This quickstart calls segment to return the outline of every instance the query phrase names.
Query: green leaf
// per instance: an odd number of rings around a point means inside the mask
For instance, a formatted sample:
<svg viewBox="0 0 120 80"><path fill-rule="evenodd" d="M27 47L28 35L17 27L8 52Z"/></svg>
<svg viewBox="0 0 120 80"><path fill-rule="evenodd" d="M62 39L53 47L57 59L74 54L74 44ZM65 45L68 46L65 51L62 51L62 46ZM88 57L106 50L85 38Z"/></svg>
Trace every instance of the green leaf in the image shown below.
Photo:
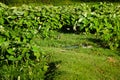
<svg viewBox="0 0 120 80"><path fill-rule="evenodd" d="M0 25L3 25L4 23L4 19L2 18L0 18Z"/></svg>
<svg viewBox="0 0 120 80"><path fill-rule="evenodd" d="M45 65L43 68L44 71L47 71L48 67L48 66Z"/></svg>
<svg viewBox="0 0 120 80"><path fill-rule="evenodd" d="M34 55L39 62L40 54L39 52L38 52L34 52Z"/></svg>
<svg viewBox="0 0 120 80"><path fill-rule="evenodd" d="M5 39L4 38L0 36L0 46L4 43Z"/></svg>
<svg viewBox="0 0 120 80"><path fill-rule="evenodd" d="M22 56L20 55L15 59L18 60L22 60Z"/></svg>
<svg viewBox="0 0 120 80"><path fill-rule="evenodd" d="M32 49L34 52L38 52L39 50L40 49L36 46L32 46Z"/></svg>
<svg viewBox="0 0 120 80"><path fill-rule="evenodd" d="M7 60L16 61L16 58L13 56L7 56L8 58L9 59Z"/></svg>
<svg viewBox="0 0 120 80"><path fill-rule="evenodd" d="M27 12L29 11L25 11L24 13L24 17L27 17L29 13Z"/></svg>
<svg viewBox="0 0 120 80"><path fill-rule="evenodd" d="M12 55L15 54L14 50L12 49L8 49L7 52Z"/></svg>

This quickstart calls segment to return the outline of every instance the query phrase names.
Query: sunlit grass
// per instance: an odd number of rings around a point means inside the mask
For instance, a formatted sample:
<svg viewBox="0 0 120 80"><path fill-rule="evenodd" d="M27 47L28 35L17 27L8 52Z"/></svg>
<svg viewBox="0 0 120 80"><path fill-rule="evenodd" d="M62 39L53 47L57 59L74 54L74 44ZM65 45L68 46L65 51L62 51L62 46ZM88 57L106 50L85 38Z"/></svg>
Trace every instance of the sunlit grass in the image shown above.
<svg viewBox="0 0 120 80"><path fill-rule="evenodd" d="M57 33L58 37L59 36L61 37L58 39L41 40L37 41L37 43L42 45L41 49L45 51L45 52L50 54L51 56L50 63L53 62L51 63L61 62L56 64L56 68L57 68L55 72L51 73L49 73L49 75L47 79L52 76L53 78L51 79L56 80L119 80L120 75L120 58L117 54L117 51L113 51L106 48L103 48L98 45L96 41L96 43L89 40L89 38L94 38L96 37L92 35L88 35L80 34L82 35L73 34L69 34ZM81 45L81 44L85 44L83 43L87 43L93 47L89 48L86 48ZM73 47L76 46L78 47Z"/></svg>

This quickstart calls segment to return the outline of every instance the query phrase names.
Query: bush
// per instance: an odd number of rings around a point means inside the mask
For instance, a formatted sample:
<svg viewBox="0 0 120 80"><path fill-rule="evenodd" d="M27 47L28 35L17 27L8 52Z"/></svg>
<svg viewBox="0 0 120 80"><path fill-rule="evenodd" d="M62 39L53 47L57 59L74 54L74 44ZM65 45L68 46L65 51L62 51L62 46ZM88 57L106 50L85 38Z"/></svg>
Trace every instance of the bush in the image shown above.
<svg viewBox="0 0 120 80"><path fill-rule="evenodd" d="M0 15L1 19L0 24L0 63L1 69L0 74L1 79L8 80L6 79L10 79L11 80L20 78L21 79L44 79L44 74L47 70L47 60L46 55L41 49L40 51L40 46L36 44L35 43L33 39L34 38L39 35L38 32L38 26L36 29L36 25L40 25L39 24L32 14L32 12L31 11L30 16L27 12L32 10L20 11L22 10L20 9L15 7L9 8L3 4L0 4ZM37 68L38 66L39 68L39 69ZM24 8L22 9L24 10Z"/></svg>

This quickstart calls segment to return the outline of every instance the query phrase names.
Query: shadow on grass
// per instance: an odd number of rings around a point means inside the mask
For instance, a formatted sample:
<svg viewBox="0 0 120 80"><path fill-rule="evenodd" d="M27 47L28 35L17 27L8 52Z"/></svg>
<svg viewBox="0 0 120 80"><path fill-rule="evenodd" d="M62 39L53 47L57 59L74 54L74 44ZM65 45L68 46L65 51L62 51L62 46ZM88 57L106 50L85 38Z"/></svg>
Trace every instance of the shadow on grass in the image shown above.
<svg viewBox="0 0 120 80"><path fill-rule="evenodd" d="M92 42L96 44L100 47L104 48L109 49L109 48L104 41L103 41L99 39L92 38L88 38L88 41Z"/></svg>
<svg viewBox="0 0 120 80"><path fill-rule="evenodd" d="M49 66L48 70L45 74L45 76L44 80L54 80L55 76L60 75L62 73L56 70L58 69L60 62L61 64L61 61L58 61L54 62L49 63L48 67Z"/></svg>
<svg viewBox="0 0 120 80"><path fill-rule="evenodd" d="M96 44L98 45L96 46L106 49L110 49L108 45L103 41L99 39L91 38L87 38L87 40ZM116 51L115 49L115 54L119 56L120 56L120 46Z"/></svg>

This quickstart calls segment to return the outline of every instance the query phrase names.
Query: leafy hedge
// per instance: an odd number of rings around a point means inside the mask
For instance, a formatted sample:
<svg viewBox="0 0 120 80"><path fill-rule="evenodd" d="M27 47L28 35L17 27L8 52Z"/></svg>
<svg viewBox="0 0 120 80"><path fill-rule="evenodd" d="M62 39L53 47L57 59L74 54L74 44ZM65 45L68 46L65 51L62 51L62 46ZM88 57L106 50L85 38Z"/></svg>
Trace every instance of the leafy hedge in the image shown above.
<svg viewBox="0 0 120 80"><path fill-rule="evenodd" d="M98 38L99 36L99 39L103 41L102 44L105 47L109 47L111 49L115 49L120 48L120 22L119 24L120 20L120 6L113 7L115 6L112 4L101 3L98 5L94 5L90 7L86 12L85 10L81 16L80 14L79 20L76 22L75 27L79 27L78 30L81 31L84 29L85 32L89 33L93 33L97 35Z"/></svg>
<svg viewBox="0 0 120 80"><path fill-rule="evenodd" d="M36 15L32 15L32 12L33 11L29 10L27 12L27 9L18 8L14 7L10 8L5 5L0 3L0 65L1 69L0 72L0 76L2 80L15 80L19 78L24 80L29 79L44 79L44 75L47 70L48 65L47 64L47 59L46 55L48 55L41 50L40 51L40 46L36 44L35 43L33 39L39 35L38 32L38 27L39 21L36 21L38 20L33 17ZM28 16L29 12L29 11L31 12L30 15L32 16ZM34 75L35 74L37 75Z"/></svg>
<svg viewBox="0 0 120 80"><path fill-rule="evenodd" d="M110 47L111 49L115 49L120 46L119 41L120 43L120 36L119 38L120 32L119 28L120 26L119 22L120 20L120 8L119 6L115 6L112 4L102 3L98 3L100 4L91 5L83 4L77 5L73 5L55 6L39 6L35 7L24 5L20 7L9 7L3 4L1 4L1 8L0 13L1 11L1 17L0 24L3 26L8 27L12 29L21 28L26 30L27 29L31 29L30 32L35 33L40 33L44 38L49 37L53 37L54 35L54 30L59 30L63 27L67 27L71 29L71 27L76 32L83 32L83 31L92 33L97 34L98 37L104 42L103 45L106 46Z"/></svg>
<svg viewBox="0 0 120 80"><path fill-rule="evenodd" d="M25 63L29 65L31 65L31 63L35 64L37 60L39 63L40 61L41 69L41 73L44 74L44 73L47 69L47 62L45 61L41 61L46 59L45 56L46 54L39 50L39 45L35 44L33 38L37 36L37 35L41 35L44 38L54 37L54 31L59 30L63 27L69 31L71 29L78 33L83 32L96 34L99 39L103 41L103 46L107 46L111 49L115 49L120 48L120 6L114 6L113 4L101 3L94 5L90 5L92 6L85 4L75 5L55 6L37 6L35 7L24 5L20 7L9 7L1 3L0 4L0 45L1 57L0 55L1 64L8 64L6 65L15 64L21 64ZM45 67L45 70L42 69Z"/></svg>

